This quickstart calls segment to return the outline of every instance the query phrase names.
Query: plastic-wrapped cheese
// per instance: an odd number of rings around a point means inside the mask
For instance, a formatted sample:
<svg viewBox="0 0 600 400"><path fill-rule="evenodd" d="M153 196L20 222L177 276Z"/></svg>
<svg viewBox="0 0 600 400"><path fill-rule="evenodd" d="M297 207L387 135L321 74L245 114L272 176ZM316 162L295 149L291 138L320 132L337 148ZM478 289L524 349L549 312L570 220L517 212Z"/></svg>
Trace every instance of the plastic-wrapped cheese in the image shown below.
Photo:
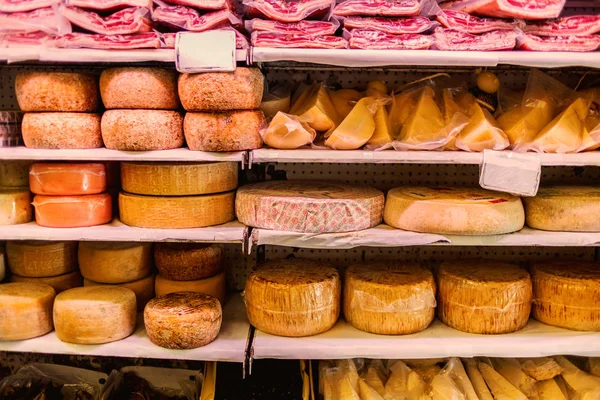
<svg viewBox="0 0 600 400"><path fill-rule="evenodd" d="M226 302L226 293L227 283L226 285L225 271L211 277L203 279L188 281L179 281L167 279L159 274L156 278L155 285L155 292L156 296L162 296L170 293L183 292L190 292L206 294L216 298L223 304Z"/></svg>
<svg viewBox="0 0 600 400"><path fill-rule="evenodd" d="M29 185L29 166L31 165L32 161L12 160L3 160L0 164L0 187L25 187Z"/></svg>
<svg viewBox="0 0 600 400"><path fill-rule="evenodd" d="M5 225L23 224L31 221L33 216L33 210L31 204L31 195L28 188L0 188L0 226Z"/></svg>
<svg viewBox="0 0 600 400"><path fill-rule="evenodd" d="M104 192L107 186L106 173L106 165L99 163L78 164L56 163L36 163L30 166L29 177L29 183L30 189L34 194L49 195L79 195L98 194Z"/></svg>
<svg viewBox="0 0 600 400"><path fill-rule="evenodd" d="M49 277L61 275L71 272L77 269L77 242L60 242L38 241L8 241L6 247L7 258L9 267L14 274L24 277Z"/></svg>
<svg viewBox="0 0 600 400"><path fill-rule="evenodd" d="M82 286L83 284L82 277L79 271L73 271L62 275L50 277L23 277L13 274L10 279L11 282L32 283L38 283L50 285L55 291L58 294L66 290Z"/></svg>
<svg viewBox="0 0 600 400"><path fill-rule="evenodd" d="M86 227L105 224L111 221L112 217L112 200L110 194L102 193L103 194L75 196L57 196L35 195L33 203L35 210L35 218L38 225L49 227L58 228Z"/></svg>
<svg viewBox="0 0 600 400"><path fill-rule="evenodd" d="M147 276L150 274L152 267L152 243L114 242L81 242L79 246L78 258L81 272L85 278L98 283L116 284L135 281Z"/></svg>
<svg viewBox="0 0 600 400"><path fill-rule="evenodd" d="M32 283L7 283L5 284L0 284L0 341L13 340L25 340L43 335L51 331L53 327L52 311L53 307L53 303L56 295L54 289L48 285Z"/></svg>
<svg viewBox="0 0 600 400"><path fill-rule="evenodd" d="M146 277L130 282L115 284L108 284L95 282L84 278L83 283L84 286L98 286L113 285L132 290L136 295L137 311L143 311L145 306L151 299L155 297L155 276L151 274Z"/></svg>
<svg viewBox="0 0 600 400"><path fill-rule="evenodd" d="M189 281L202 279L217 275L223 271L223 246L218 244L188 243L169 243L163 242L155 244L154 255L154 259L156 266L163 277L170 280L183 281Z"/></svg>

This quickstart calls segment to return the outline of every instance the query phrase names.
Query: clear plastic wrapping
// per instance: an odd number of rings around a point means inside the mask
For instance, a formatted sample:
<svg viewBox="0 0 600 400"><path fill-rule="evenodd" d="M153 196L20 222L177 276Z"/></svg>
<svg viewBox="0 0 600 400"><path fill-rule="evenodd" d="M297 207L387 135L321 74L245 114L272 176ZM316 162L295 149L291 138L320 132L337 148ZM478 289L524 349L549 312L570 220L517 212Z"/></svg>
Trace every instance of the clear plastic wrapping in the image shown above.
<svg viewBox="0 0 600 400"><path fill-rule="evenodd" d="M10 147L23 145L21 130L21 122L23 118L23 114L21 112L11 111L0 111L0 147Z"/></svg>
<svg viewBox="0 0 600 400"><path fill-rule="evenodd" d="M0 33L28 33L42 31L51 35L60 35L73 32L70 22L61 14L59 5L55 5L51 7L41 8L30 11L13 13L0 13Z"/></svg>
<svg viewBox="0 0 600 400"><path fill-rule="evenodd" d="M291 1L285 0L243 0L243 5L247 7L246 16L250 18L258 17L275 20L286 23L297 22L307 19L321 19L330 14L335 4L335 0L295 0Z"/></svg>
<svg viewBox="0 0 600 400"><path fill-rule="evenodd" d="M110 35L120 35L149 32L151 31L151 25L150 12L148 9L139 7L130 7L116 12L107 16L102 16L97 13L66 5L60 5L60 15L65 18L73 24L85 30L99 34ZM63 33L71 33L69 32L60 32Z"/></svg>
<svg viewBox="0 0 600 400"><path fill-rule="evenodd" d="M261 132L262 139L269 147L280 149L295 149L313 143L317 135L315 130L310 127L299 118L293 115L287 114L283 112L277 112L266 130Z"/></svg>
<svg viewBox="0 0 600 400"><path fill-rule="evenodd" d="M241 20L228 9L207 13L201 15L197 10L188 7L180 6L159 5L159 7L155 8L152 14L152 19L159 24L167 26L171 28L182 29L193 32L201 32L225 26L242 26Z"/></svg>
<svg viewBox="0 0 600 400"><path fill-rule="evenodd" d="M104 192L107 186L106 175L106 165L100 163L74 164L52 163L35 163L30 167L29 176L29 183L30 189L34 194L51 195L79 195L98 194Z"/></svg>
<svg viewBox="0 0 600 400"><path fill-rule="evenodd" d="M56 196L36 195L32 204L35 208L35 218L37 223L42 226L60 228L86 227L105 224L111 221L112 217L112 200L110 194L106 193L101 194L77 196Z"/></svg>

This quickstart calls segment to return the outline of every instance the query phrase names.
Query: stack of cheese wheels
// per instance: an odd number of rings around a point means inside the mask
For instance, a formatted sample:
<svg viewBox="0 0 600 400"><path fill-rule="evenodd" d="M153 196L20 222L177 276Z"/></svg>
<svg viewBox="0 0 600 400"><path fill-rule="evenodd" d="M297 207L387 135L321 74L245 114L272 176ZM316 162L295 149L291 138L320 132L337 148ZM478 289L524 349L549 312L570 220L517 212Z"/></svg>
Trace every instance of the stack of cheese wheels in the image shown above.
<svg viewBox="0 0 600 400"><path fill-rule="evenodd" d="M77 254L78 242L19 241L9 241L6 245L6 252L8 264L11 272L10 282L38 283L49 284L57 293L73 288L82 286L82 277L78 269Z"/></svg>
<svg viewBox="0 0 600 400"><path fill-rule="evenodd" d="M250 323L258 329L266 333L282 336L299 337L314 335L328 331L336 324L340 311L341 283L338 271L332 266L327 263L308 259L282 259L270 261L258 266L248 277L245 287L246 310Z"/></svg>
<svg viewBox="0 0 600 400"><path fill-rule="evenodd" d="M177 110L180 106L177 90L177 71L155 68L125 67L108 69L102 72L100 79L100 91L103 103L107 111L103 115L101 124L102 132L102 137L107 148L112 149L131 151L146 151L171 149L180 147L184 144L183 127L183 118Z"/></svg>
<svg viewBox="0 0 600 400"><path fill-rule="evenodd" d="M121 166L121 182L123 191L119 194L119 208L121 222L128 225L145 228L196 228L222 224L234 219L234 201L238 178L237 164L233 162L199 163L162 163L140 162L123 162Z"/></svg>
<svg viewBox="0 0 600 400"><path fill-rule="evenodd" d="M31 221L33 217L33 209L31 205L31 194L29 190L29 186L28 173L31 162L27 161L12 161L9 160L0 162L0 226L26 223Z"/></svg>
<svg viewBox="0 0 600 400"><path fill-rule="evenodd" d="M154 296L155 277L152 271L152 243L81 242L79 246L78 258L81 272L84 278L84 287L93 286L116 285L132 290L136 294L138 310L142 311L144 307Z"/></svg>
<svg viewBox="0 0 600 400"><path fill-rule="evenodd" d="M47 334L53 329L53 318L52 314L53 306L56 294L53 288L47 284L37 283L6 283L0 285L0 341L8 341L29 339Z"/></svg>
<svg viewBox="0 0 600 400"><path fill-rule="evenodd" d="M513 332L522 329L526 324L530 314L532 302L532 284L530 276L526 270L516 265L497 261L473 260L443 262L437 274L438 292L438 316L447 326L466 332L484 334L497 334Z"/></svg>
<svg viewBox="0 0 600 400"><path fill-rule="evenodd" d="M484 190L479 188L417 187L402 187L389 190L386 201L384 215L385 222L389 225L403 230L427 233L466 235L490 235L510 233L520 230L524 225L524 210L520 198L506 194Z"/></svg>
<svg viewBox="0 0 600 400"><path fill-rule="evenodd" d="M600 331L600 265L595 263L583 263L579 261L554 261L556 262L536 263L531 268L533 287L534 303L532 313L534 318L546 324L581 331Z"/></svg>
<svg viewBox="0 0 600 400"><path fill-rule="evenodd" d="M60 228L85 227L105 224L112 220L112 198L106 191L107 187L106 172L106 165L99 163L70 164L60 163L37 163L30 166L29 179L31 191L36 194L33 201L36 221L41 226Z"/></svg>
<svg viewBox="0 0 600 400"><path fill-rule="evenodd" d="M100 115L96 113L99 107L98 90L98 80L96 76L80 73L50 72L25 72L17 75L15 86L17 99L20 108L25 113L22 123L22 133L25 146L33 148L52 149L77 149L98 148L103 146L100 124Z"/></svg>
<svg viewBox="0 0 600 400"><path fill-rule="evenodd" d="M254 227L275 230L314 233L347 232L368 229L381 223L384 203L384 196L381 191L366 187L358 187L332 182L280 181L268 181L244 186L239 189L236 198L236 216L242 223Z"/></svg>
<svg viewBox="0 0 600 400"><path fill-rule="evenodd" d="M258 110L262 99L264 84L264 77L258 68L238 68L233 72L206 73L196 74L182 74L179 78L178 86L182 104L187 111L184 122L184 131L187 144L191 150L214 151L240 151L260 148L263 142L259 131L266 127L266 121L262 111Z"/></svg>
<svg viewBox="0 0 600 400"><path fill-rule="evenodd" d="M370 333L392 335L409 334L421 331L428 327L434 319L436 303L436 285L432 272L417 264L406 264L395 262L374 262L367 264L349 266L345 272L343 306L344 315L347 322L356 328Z"/></svg>

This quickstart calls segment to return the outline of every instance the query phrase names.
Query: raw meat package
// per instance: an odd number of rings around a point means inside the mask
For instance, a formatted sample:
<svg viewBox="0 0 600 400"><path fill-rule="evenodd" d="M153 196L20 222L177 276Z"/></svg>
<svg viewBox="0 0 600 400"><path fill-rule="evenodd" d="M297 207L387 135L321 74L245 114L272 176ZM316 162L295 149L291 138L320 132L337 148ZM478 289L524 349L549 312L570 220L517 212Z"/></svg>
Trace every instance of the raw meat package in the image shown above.
<svg viewBox="0 0 600 400"><path fill-rule="evenodd" d="M501 18L516 18L528 20L539 20L559 17L567 0L440 0L440 7L443 9L448 9L486 16Z"/></svg>
<svg viewBox="0 0 600 400"><path fill-rule="evenodd" d="M69 6L98 11L103 12L113 12L124 8L133 7L142 7L151 10L153 6L152 0L66 0L66 2ZM60 0L56 2L60 4Z"/></svg>
<svg viewBox="0 0 600 400"><path fill-rule="evenodd" d="M60 4L63 0L0 0L0 13L12 13L32 11L37 9L49 7Z"/></svg>
<svg viewBox="0 0 600 400"><path fill-rule="evenodd" d="M126 8L104 17L92 11L87 11L79 8L63 5L60 9L61 15L68 19L71 23L85 30L99 34L110 35L118 35L138 33L151 31L150 11L146 8L134 7Z"/></svg>
<svg viewBox="0 0 600 400"><path fill-rule="evenodd" d="M287 0L244 0L243 3L247 8L246 16L249 18L262 18L269 19L281 22L298 22L307 19L321 19L327 16L331 11L335 4L335 0L295 0L291 1Z"/></svg>
<svg viewBox="0 0 600 400"><path fill-rule="evenodd" d="M42 31L34 31L36 32L24 33L12 33L0 34L0 48L14 47L29 46L39 46L44 44L51 40L52 36Z"/></svg>
<svg viewBox="0 0 600 400"><path fill-rule="evenodd" d="M333 16L375 16L392 17L417 16L421 11L421 5L420 0L343 0L336 5L333 12Z"/></svg>
<svg viewBox="0 0 600 400"><path fill-rule="evenodd" d="M229 0L163 0L167 3L173 5L185 6L194 8L202 10L214 10L231 9L232 6Z"/></svg>
<svg viewBox="0 0 600 400"><path fill-rule="evenodd" d="M42 31L51 35L55 35L69 33L72 31L71 25L67 19L58 12L58 8L56 7L39 8L32 11L13 13L0 13L0 33L28 33Z"/></svg>
<svg viewBox="0 0 600 400"><path fill-rule="evenodd" d="M443 27L456 31L473 34L480 34L500 30L513 30L520 25L516 20L502 20L490 18L480 18L461 11L445 10L441 10L436 14L437 21L442 24Z"/></svg>
<svg viewBox="0 0 600 400"><path fill-rule="evenodd" d="M426 32L440 25L436 22L432 21L428 18L423 17L405 18L387 18L369 17L351 16L343 18L344 28L350 30L356 29L373 30L379 31L391 34L414 34Z"/></svg>
<svg viewBox="0 0 600 400"><path fill-rule="evenodd" d="M306 48L329 49L343 49L348 47L348 43L347 40L341 37L331 36L320 36L289 34L280 34L258 31L252 32L251 41L253 46L258 47L285 48Z"/></svg>
<svg viewBox="0 0 600 400"><path fill-rule="evenodd" d="M539 51L554 52L552 51L575 52L589 52L597 50L600 46L600 35L595 35L577 36L573 35L557 36L538 36L530 34L523 34L518 37L518 48L522 50Z"/></svg>
<svg viewBox="0 0 600 400"><path fill-rule="evenodd" d="M245 49L249 48L249 43L248 38L242 34L237 30L231 27L225 27L223 28L219 28L216 30L230 30L235 32L236 38L236 49ZM176 37L177 33L175 32L170 32L162 34L163 44L164 42L164 47L169 48L175 48Z"/></svg>
<svg viewBox="0 0 600 400"><path fill-rule="evenodd" d="M188 30L186 31L200 32L219 27L232 25L237 26L241 26L242 22L229 10L224 10L211 12L202 15L197 11L191 8L182 6L159 6L152 12L152 19L159 24L171 28Z"/></svg>
<svg viewBox="0 0 600 400"><path fill-rule="evenodd" d="M147 48L154 49L162 47L161 36L158 32L151 32L127 35L113 35L91 34L76 32L59 36L48 42L50 46L61 48L84 48L93 49L116 50L121 50L140 49Z"/></svg>
<svg viewBox="0 0 600 400"><path fill-rule="evenodd" d="M378 50L428 50L434 43L434 36L417 34L391 34L376 30L369 30L355 29L345 35L348 39L350 48L355 49Z"/></svg>
<svg viewBox="0 0 600 400"><path fill-rule="evenodd" d="M539 22L532 22L527 24L523 27L523 31L528 34L540 36L558 36L575 35L582 36L593 35L600 32L600 15L577 15Z"/></svg>
<svg viewBox="0 0 600 400"><path fill-rule="evenodd" d="M435 46L438 50L453 51L493 51L510 50L514 49L517 43L517 33L513 31L499 30L486 33L479 35L474 35L440 27L435 29L434 34L435 42Z"/></svg>
<svg viewBox="0 0 600 400"><path fill-rule="evenodd" d="M335 19L329 22L323 21L315 21L309 20L292 23L286 23L270 20L254 19L249 21L245 21L246 30L250 32L258 31L262 31L275 34L288 34L308 36L334 35L340 26L340 23Z"/></svg>

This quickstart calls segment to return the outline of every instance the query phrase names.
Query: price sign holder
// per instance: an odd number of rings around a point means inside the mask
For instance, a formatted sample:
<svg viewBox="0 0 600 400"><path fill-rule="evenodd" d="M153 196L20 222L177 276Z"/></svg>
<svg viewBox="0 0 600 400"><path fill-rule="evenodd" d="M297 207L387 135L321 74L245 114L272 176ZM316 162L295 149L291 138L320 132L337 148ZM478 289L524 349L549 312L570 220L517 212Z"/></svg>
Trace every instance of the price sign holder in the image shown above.
<svg viewBox="0 0 600 400"><path fill-rule="evenodd" d="M186 73L217 72L228 72L235 71L236 67L236 40L234 31L216 30L215 31L199 32L179 32L176 38L175 53L176 68L179 72Z"/></svg>
<svg viewBox="0 0 600 400"><path fill-rule="evenodd" d="M500 151L484 150L482 161L480 168L480 176L479 183L482 188L496 191L509 193L520 196L531 197L536 195L539 188L541 173L541 163L540 158L533 154L516 153L511 151Z"/></svg>

